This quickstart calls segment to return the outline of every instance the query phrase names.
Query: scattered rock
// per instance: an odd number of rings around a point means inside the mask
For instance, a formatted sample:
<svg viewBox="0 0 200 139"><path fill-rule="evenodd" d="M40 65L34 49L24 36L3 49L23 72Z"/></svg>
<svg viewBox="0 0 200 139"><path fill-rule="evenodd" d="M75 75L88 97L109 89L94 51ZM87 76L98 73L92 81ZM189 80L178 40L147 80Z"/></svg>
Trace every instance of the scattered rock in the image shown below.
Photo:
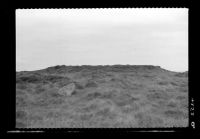
<svg viewBox="0 0 200 139"><path fill-rule="evenodd" d="M66 96L71 96L75 91L75 84L73 83L71 83L61 88L58 92L60 94Z"/></svg>

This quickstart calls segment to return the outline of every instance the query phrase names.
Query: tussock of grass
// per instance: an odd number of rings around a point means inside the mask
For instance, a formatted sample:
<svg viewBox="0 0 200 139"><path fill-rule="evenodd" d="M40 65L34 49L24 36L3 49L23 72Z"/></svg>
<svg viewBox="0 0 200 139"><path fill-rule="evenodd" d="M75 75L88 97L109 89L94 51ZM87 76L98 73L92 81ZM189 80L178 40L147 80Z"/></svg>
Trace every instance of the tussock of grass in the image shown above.
<svg viewBox="0 0 200 139"><path fill-rule="evenodd" d="M16 119L26 119L27 117L27 112L26 112L22 110L18 110L17 112L16 110Z"/></svg>
<svg viewBox="0 0 200 139"><path fill-rule="evenodd" d="M152 115L149 115L145 113L140 112L140 113L135 114L135 116L134 116L138 121L138 126L141 127L149 128L152 127L163 127L163 123L164 123L163 119L160 118Z"/></svg>
<svg viewBox="0 0 200 139"><path fill-rule="evenodd" d="M77 82L75 82L76 89L84 89L84 86Z"/></svg>
<svg viewBox="0 0 200 139"><path fill-rule="evenodd" d="M101 97L103 95L99 92L93 92L88 94L87 94L86 98L88 101L91 100L96 99Z"/></svg>
<svg viewBox="0 0 200 139"><path fill-rule="evenodd" d="M185 127L189 127L189 124L188 119L171 119L167 118L169 119L165 119L164 127L168 127L172 128L176 127L175 128Z"/></svg>
<svg viewBox="0 0 200 139"><path fill-rule="evenodd" d="M17 88L16 93L18 95L26 95L26 92L23 90L18 90Z"/></svg>
<svg viewBox="0 0 200 139"><path fill-rule="evenodd" d="M49 75L47 76L43 76L43 81L49 82L53 83L63 81L63 80L67 81L71 80L69 78L60 76L53 75Z"/></svg>
<svg viewBox="0 0 200 139"><path fill-rule="evenodd" d="M160 85L168 85L170 83L166 81L161 81L157 83Z"/></svg>
<svg viewBox="0 0 200 139"><path fill-rule="evenodd" d="M91 113L87 114L81 114L80 116L80 120L83 121L89 121L91 118L92 120L93 114Z"/></svg>
<svg viewBox="0 0 200 139"><path fill-rule="evenodd" d="M65 102L63 98L46 98L42 97L44 98L38 98L38 99L34 104L34 105L40 107L38 106L42 107L56 105L60 105L64 103Z"/></svg>
<svg viewBox="0 0 200 139"><path fill-rule="evenodd" d="M171 85L175 86L179 86L179 84L175 82L171 82L170 81Z"/></svg>
<svg viewBox="0 0 200 139"><path fill-rule="evenodd" d="M166 92L162 89L158 88L152 89L154 88L150 88L149 90L148 88L148 92L159 93L164 93Z"/></svg>
<svg viewBox="0 0 200 139"><path fill-rule="evenodd" d="M88 88L91 87L98 87L97 83L94 82L94 81L90 81L84 86Z"/></svg>
<svg viewBox="0 0 200 139"><path fill-rule="evenodd" d="M27 89L27 85L25 83L21 83L17 85L17 88L23 90Z"/></svg>
<svg viewBox="0 0 200 139"><path fill-rule="evenodd" d="M23 107L27 106L28 103L26 98L21 96L17 96L16 99L16 106L19 107Z"/></svg>
<svg viewBox="0 0 200 139"><path fill-rule="evenodd" d="M180 119L184 118L185 115L183 111L177 110L168 110L164 112L164 114L167 118L168 117L176 119Z"/></svg>
<svg viewBox="0 0 200 139"><path fill-rule="evenodd" d="M58 112L54 111L50 111L49 114L48 112L45 118L57 118L61 117L61 114Z"/></svg>
<svg viewBox="0 0 200 139"><path fill-rule="evenodd" d="M176 99L179 100L183 100L187 99L186 96L177 96Z"/></svg>
<svg viewBox="0 0 200 139"><path fill-rule="evenodd" d="M127 105L123 107L122 107L121 111L122 109L122 113L128 114L134 112L136 112L140 110L140 106L136 103L132 103L131 105Z"/></svg>
<svg viewBox="0 0 200 139"><path fill-rule="evenodd" d="M112 99L116 97L117 97L118 93L117 95L118 92L114 90L109 91L103 92L100 98L103 99Z"/></svg>
<svg viewBox="0 0 200 139"><path fill-rule="evenodd" d="M26 128L27 126L24 122L20 121L16 121L16 128Z"/></svg>
<svg viewBox="0 0 200 139"><path fill-rule="evenodd" d="M186 87L181 87L180 86L179 91L183 93L187 93L188 92L188 88Z"/></svg>
<svg viewBox="0 0 200 139"><path fill-rule="evenodd" d="M148 94L146 95L147 99L147 100L151 101L162 100L162 99L164 100L168 99L166 100L170 99L170 95L169 95L166 93L161 92L161 93L156 92L154 93Z"/></svg>
<svg viewBox="0 0 200 139"><path fill-rule="evenodd" d="M130 97L126 96L128 97L121 96L119 96L112 99L112 100L116 106L121 107L128 105L130 105L136 101L137 99Z"/></svg>
<svg viewBox="0 0 200 139"><path fill-rule="evenodd" d="M98 110L99 106L98 105L94 103L93 105L93 103L88 106L82 107L77 111L79 112L86 113L91 112L95 112L93 111Z"/></svg>
<svg viewBox="0 0 200 139"><path fill-rule="evenodd" d="M38 94L39 94L45 91L46 89L40 84L38 84L35 88L35 92L33 93Z"/></svg>
<svg viewBox="0 0 200 139"><path fill-rule="evenodd" d="M19 78L19 75L16 79L16 83L37 83L42 81L42 80L41 76L33 74L29 75L27 75L21 76Z"/></svg>
<svg viewBox="0 0 200 139"><path fill-rule="evenodd" d="M172 101L171 101L166 105L171 108L176 108L178 104L176 103L178 102Z"/></svg>
<svg viewBox="0 0 200 139"><path fill-rule="evenodd" d="M184 72L182 73L178 73L174 75L177 77L188 77L188 72Z"/></svg>
<svg viewBox="0 0 200 139"><path fill-rule="evenodd" d="M61 88L73 82L73 81L68 78L67 78L60 80L54 83L58 84L56 85Z"/></svg>
<svg viewBox="0 0 200 139"><path fill-rule="evenodd" d="M95 116L100 118L101 120L102 122L104 118L104 120L107 119L115 119L117 115L117 114L111 111L109 107L106 107L100 110L95 113Z"/></svg>
<svg viewBox="0 0 200 139"><path fill-rule="evenodd" d="M156 108L159 109L163 109L161 108L166 107L167 103L167 101L163 100L159 100L152 102L152 104L151 105Z"/></svg>
<svg viewBox="0 0 200 139"><path fill-rule="evenodd" d="M43 120L43 116L35 115L30 115L29 118L30 121L42 121Z"/></svg>

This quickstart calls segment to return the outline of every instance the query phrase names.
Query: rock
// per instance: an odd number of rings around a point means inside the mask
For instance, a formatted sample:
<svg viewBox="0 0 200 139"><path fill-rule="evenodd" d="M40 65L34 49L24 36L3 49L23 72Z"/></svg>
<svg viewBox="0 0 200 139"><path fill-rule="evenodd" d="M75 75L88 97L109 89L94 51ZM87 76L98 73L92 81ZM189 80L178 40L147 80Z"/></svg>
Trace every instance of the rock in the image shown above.
<svg viewBox="0 0 200 139"><path fill-rule="evenodd" d="M60 94L64 96L71 96L75 91L75 84L73 83L71 83L61 88L58 92Z"/></svg>

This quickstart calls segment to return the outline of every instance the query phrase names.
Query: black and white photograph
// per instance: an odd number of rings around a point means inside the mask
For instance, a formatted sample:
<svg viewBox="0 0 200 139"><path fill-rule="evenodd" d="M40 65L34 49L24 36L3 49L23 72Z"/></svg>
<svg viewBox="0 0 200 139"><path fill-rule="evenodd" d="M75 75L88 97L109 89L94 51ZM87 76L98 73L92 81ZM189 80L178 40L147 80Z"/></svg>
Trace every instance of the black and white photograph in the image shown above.
<svg viewBox="0 0 200 139"><path fill-rule="evenodd" d="M188 60L188 8L114 8L108 9L89 8L87 9L16 9L15 14L16 42L16 112L16 119L15 127L18 129L22 128L31 129L38 128L42 129L51 128L142 128L184 128L189 127Z"/></svg>

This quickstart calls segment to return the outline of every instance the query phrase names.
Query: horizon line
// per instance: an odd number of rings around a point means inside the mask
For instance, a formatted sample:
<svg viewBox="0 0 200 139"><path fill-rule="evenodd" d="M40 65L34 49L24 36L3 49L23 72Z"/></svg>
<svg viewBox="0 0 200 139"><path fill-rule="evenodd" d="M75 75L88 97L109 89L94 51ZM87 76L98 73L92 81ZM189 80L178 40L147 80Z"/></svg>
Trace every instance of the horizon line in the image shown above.
<svg viewBox="0 0 200 139"><path fill-rule="evenodd" d="M179 71L175 71L166 69L161 66L157 65L136 65L124 64L120 64L106 65L67 65L61 64L63 65L56 65L52 66L54 65L46 67L33 70L16 70L16 72L28 72L42 70L53 67L59 66L74 67L79 66L77 67L85 66L89 66L94 67L97 66L95 67L100 66L149 66L158 67L165 70L172 72L187 72L190 70L188 69L189 70Z"/></svg>

